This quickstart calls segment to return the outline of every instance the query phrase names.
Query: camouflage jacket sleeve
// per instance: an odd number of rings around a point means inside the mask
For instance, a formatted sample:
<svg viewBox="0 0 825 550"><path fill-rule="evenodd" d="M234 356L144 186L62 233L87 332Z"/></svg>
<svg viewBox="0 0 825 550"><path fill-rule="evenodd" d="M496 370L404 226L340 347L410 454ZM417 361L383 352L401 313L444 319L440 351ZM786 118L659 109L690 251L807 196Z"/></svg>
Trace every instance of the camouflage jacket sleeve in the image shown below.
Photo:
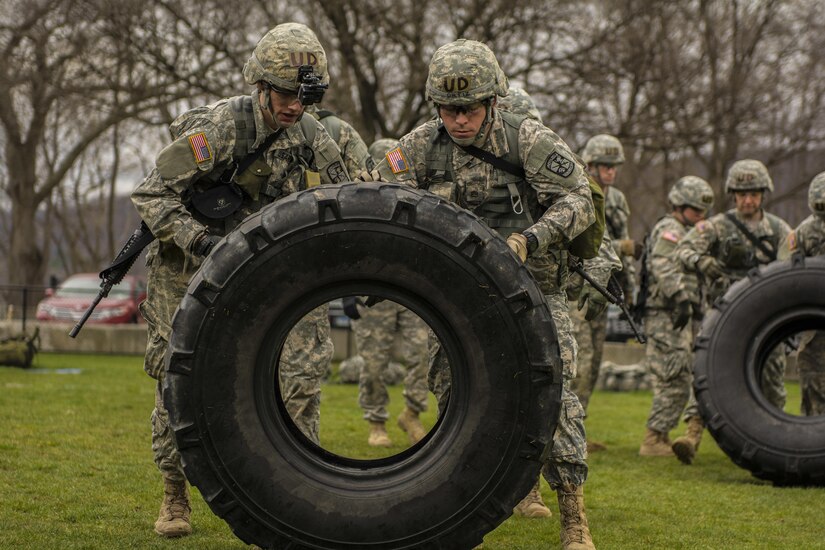
<svg viewBox="0 0 825 550"><path fill-rule="evenodd" d="M715 247L718 241L718 232L714 224L714 219L718 216L724 214L719 214L707 220L703 220L697 223L678 244L674 253L675 258L680 264L683 269L687 271L695 272L697 262L701 256L708 255L712 255Z"/></svg>
<svg viewBox="0 0 825 550"><path fill-rule="evenodd" d="M369 155L367 146L362 138L355 128L345 121L341 120L341 128L339 141L338 145L345 163L349 176L354 177L367 168Z"/></svg>
<svg viewBox="0 0 825 550"><path fill-rule="evenodd" d="M426 154L431 134L437 126L437 122L431 121L418 127L408 134L399 139L399 147L388 152L381 161L376 164L376 169L380 174L382 181L395 182L417 188L426 174ZM399 153L400 165L397 160L392 166L387 157L395 151Z"/></svg>
<svg viewBox="0 0 825 550"><path fill-rule="evenodd" d="M625 239L629 239L629 218L630 212L628 203L624 194L613 186L607 188L606 196L605 213L607 220L607 228L611 232L612 242L615 250L619 253L619 241Z"/></svg>
<svg viewBox="0 0 825 550"><path fill-rule="evenodd" d="M219 101L218 108L204 107L189 111L177 119L170 128L174 141L163 149L157 156L155 166L146 179L133 191L131 198L140 216L159 240L166 242L174 242L181 250L190 251L194 238L204 230L204 226L195 220L184 204L182 197L195 181L215 170L222 170L230 163L234 142L234 123L228 109L221 109Z"/></svg>
<svg viewBox="0 0 825 550"><path fill-rule="evenodd" d="M811 215L800 223L798 227L787 235L780 246L778 255L778 259L783 260L789 259L793 254L798 252L806 256L815 256L825 254L825 221L815 215Z"/></svg>
<svg viewBox="0 0 825 550"><path fill-rule="evenodd" d="M321 123L317 119L311 118L316 125L315 138L311 146L313 151L314 161L322 184L338 184L351 179L340 150ZM290 128L290 134L294 131L298 131L298 124Z"/></svg>
<svg viewBox="0 0 825 550"><path fill-rule="evenodd" d="M606 288L611 273L622 269L622 263L613 248L608 234L605 231L599 250L598 255L592 259L584 260L583 265L584 270L600 284Z"/></svg>
<svg viewBox="0 0 825 550"><path fill-rule="evenodd" d="M660 301L663 305L668 302L681 290L691 291L696 285L685 285L685 277L694 275L687 275L676 257L675 252L679 243L684 239L687 229L672 216L668 216L659 221L651 232L648 257L648 267L651 284L650 293L652 300Z"/></svg>
<svg viewBox="0 0 825 550"><path fill-rule="evenodd" d="M551 245L566 244L592 224L595 220L595 213L589 186L583 167L576 159L563 140L550 129L531 119L526 119L521 126L519 132L519 151L526 174L527 182L536 190L539 202L548 208L538 221L527 230L537 236L540 252Z"/></svg>

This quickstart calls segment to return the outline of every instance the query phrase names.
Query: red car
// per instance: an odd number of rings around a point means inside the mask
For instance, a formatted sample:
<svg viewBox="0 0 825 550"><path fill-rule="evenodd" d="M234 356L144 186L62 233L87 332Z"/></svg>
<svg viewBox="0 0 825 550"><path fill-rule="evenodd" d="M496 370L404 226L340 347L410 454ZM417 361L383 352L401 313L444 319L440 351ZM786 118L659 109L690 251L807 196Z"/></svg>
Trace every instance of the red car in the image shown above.
<svg viewBox="0 0 825 550"><path fill-rule="evenodd" d="M94 273L73 274L55 289L46 289L46 296L37 306L36 318L40 321L76 322L81 318L100 290L100 277ZM146 282L136 276L126 275L121 283L113 287L108 296L100 302L87 323L104 323L108 324L135 323L141 318L137 305L146 297Z"/></svg>

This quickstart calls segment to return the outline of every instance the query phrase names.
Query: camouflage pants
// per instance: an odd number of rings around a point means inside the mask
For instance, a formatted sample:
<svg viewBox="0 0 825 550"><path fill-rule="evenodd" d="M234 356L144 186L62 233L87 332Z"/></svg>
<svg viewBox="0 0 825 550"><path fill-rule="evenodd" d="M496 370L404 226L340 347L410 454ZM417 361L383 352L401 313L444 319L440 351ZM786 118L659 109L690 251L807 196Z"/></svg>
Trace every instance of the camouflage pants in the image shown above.
<svg viewBox="0 0 825 550"><path fill-rule="evenodd" d="M293 421L312 442L319 443L321 384L328 370L334 351L329 320L329 305L325 304L314 309L299 321L290 332L284 344L279 364L279 373L282 398Z"/></svg>
<svg viewBox="0 0 825 550"><path fill-rule="evenodd" d="M692 332L689 326L679 331L674 330L669 311L657 310L649 310L645 318L645 327L648 339L646 347L646 367L652 376L653 400L646 426L652 430L662 433L668 433L678 425L679 418L685 407L691 394L691 386L693 378L692 357Z"/></svg>
<svg viewBox="0 0 825 550"><path fill-rule="evenodd" d="M572 333L572 326L568 311L568 301L565 293L559 290L544 294L552 313L558 337L563 367L563 377L562 404L559 420L553 438L553 448L542 469L542 473L552 489L557 490L563 485L583 485L588 474L584 420L584 410L575 394L570 389L572 381L576 374L576 361L577 345ZM428 376L428 382L431 390L437 397L439 415L443 413L449 398L451 375L446 355L435 337L434 333L430 331L429 345L430 351L430 370Z"/></svg>
<svg viewBox="0 0 825 550"><path fill-rule="evenodd" d="M763 394L769 402L783 411L787 397L787 394L784 383L784 379L786 367L786 349L784 344L780 343L770 353L765 362L761 376L760 383L760 387ZM688 404L685 410L684 418L686 422L691 417L701 417L695 397L691 388L690 396Z"/></svg>
<svg viewBox="0 0 825 550"><path fill-rule="evenodd" d="M152 435L152 446L155 462L163 475L169 480L183 480L184 476L174 438L168 424L168 413L163 406L162 393L162 383L164 375L164 359L171 330L172 317L186 291L183 266L155 261L150 264L147 299L139 306L147 324L148 341L144 362L144 371L157 381L155 408L151 415ZM333 352L328 317L328 304L317 308L298 322L287 337L279 366L283 399L294 421L307 437L318 443L321 380L327 369Z"/></svg>
<svg viewBox="0 0 825 550"><path fill-rule="evenodd" d="M387 410L389 397L382 375L389 367L392 349L397 334L401 335L402 353L406 369L404 396L406 406L419 413L426 410L428 390L426 379L428 366L427 333L427 326L419 317L399 304L386 299L369 308L358 308L362 318L352 323L358 352L365 361L359 377L359 403L364 411L364 419L373 422L385 422L389 417Z"/></svg>
<svg viewBox="0 0 825 550"><path fill-rule="evenodd" d="M786 367L786 352L785 345L780 342L771 352L766 360L761 377L760 385L763 393L769 402L781 410L783 410L787 398L787 394L784 383L784 378Z"/></svg>
<svg viewBox="0 0 825 550"><path fill-rule="evenodd" d="M585 319L587 308L578 309L576 303L570 302L570 316L576 341L578 345L577 368L577 374L573 382L572 387L586 413L589 404L589 400L596 385L602 360L607 324L607 310L590 322Z"/></svg>
<svg viewBox="0 0 825 550"><path fill-rule="evenodd" d="M825 415L825 331L810 331L803 334L803 343L798 356L798 364L802 397L801 408L801 414L807 416Z"/></svg>

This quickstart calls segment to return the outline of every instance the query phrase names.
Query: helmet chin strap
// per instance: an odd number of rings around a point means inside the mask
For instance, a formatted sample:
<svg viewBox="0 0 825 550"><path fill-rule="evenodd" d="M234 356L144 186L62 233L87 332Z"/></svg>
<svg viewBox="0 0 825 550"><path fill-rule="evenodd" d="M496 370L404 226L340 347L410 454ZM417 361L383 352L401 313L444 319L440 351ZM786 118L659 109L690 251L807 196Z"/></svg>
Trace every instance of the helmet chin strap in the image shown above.
<svg viewBox="0 0 825 550"><path fill-rule="evenodd" d="M264 101L261 106L262 110L271 114L272 114L271 105L271 88L268 82L262 81L263 82L261 91L260 89L258 94L264 94ZM261 103L259 100L259 104Z"/></svg>

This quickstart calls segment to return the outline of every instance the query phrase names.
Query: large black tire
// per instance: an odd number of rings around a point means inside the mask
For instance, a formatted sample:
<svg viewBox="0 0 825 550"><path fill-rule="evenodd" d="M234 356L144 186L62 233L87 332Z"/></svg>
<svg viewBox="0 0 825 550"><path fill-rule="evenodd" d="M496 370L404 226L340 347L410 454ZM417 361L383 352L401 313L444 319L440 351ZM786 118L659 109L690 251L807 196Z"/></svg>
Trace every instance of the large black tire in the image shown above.
<svg viewBox="0 0 825 550"><path fill-rule="evenodd" d="M799 331L825 328L825 258L795 258L791 261L778 262L753 271L744 279L733 285L707 316L696 344L694 389L702 417L721 449L738 465L749 470L755 477L781 484L825 485L825 416L803 417L786 414L768 402L760 389L760 372L768 353L780 342Z"/></svg>
<svg viewBox="0 0 825 550"><path fill-rule="evenodd" d="M360 549L419 548L471 548L512 513L513 507L538 476L543 454L549 449L561 406L561 361L551 313L536 283L503 240L471 214L428 193L391 184L377 183L320 187L288 197L261 210L218 244L192 281L173 322L164 398L188 479L243 541L265 547ZM326 452L306 439L287 416L277 388L277 359L285 334L312 307L336 297L377 294L411 308L435 330L448 353L453 381L446 412L427 438L402 454L376 461L355 460Z"/></svg>

